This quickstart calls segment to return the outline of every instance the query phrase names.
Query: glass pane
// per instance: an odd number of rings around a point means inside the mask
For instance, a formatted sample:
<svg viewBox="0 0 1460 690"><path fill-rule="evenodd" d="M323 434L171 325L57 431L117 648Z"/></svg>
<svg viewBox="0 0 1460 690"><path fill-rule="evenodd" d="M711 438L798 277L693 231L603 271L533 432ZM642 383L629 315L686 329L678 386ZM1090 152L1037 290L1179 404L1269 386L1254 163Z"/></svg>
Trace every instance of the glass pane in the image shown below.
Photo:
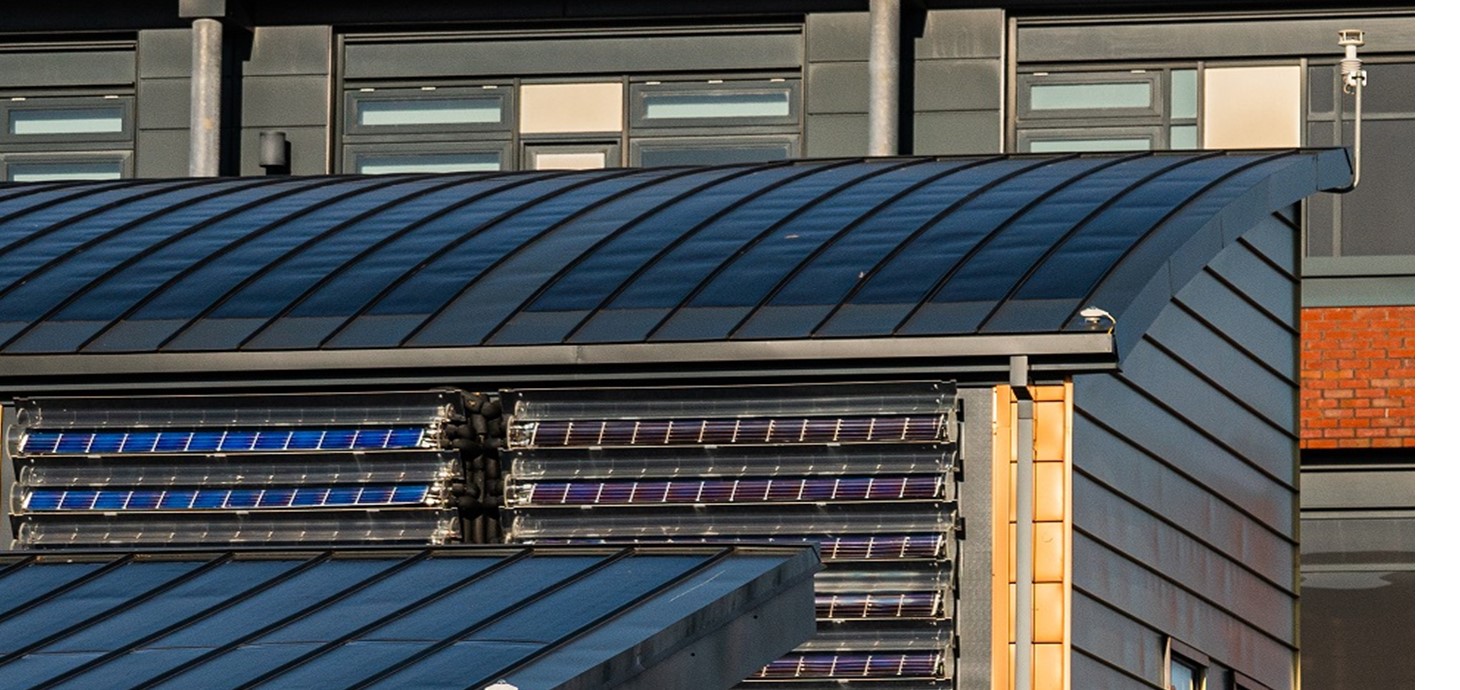
<svg viewBox="0 0 1460 690"><path fill-rule="evenodd" d="M69 181L74 180L108 180L121 179L123 175L121 161L90 161L88 162L54 162L10 163L8 167L7 181L16 182Z"/></svg>
<svg viewBox="0 0 1460 690"><path fill-rule="evenodd" d="M539 170L568 170L601 169L607 167L607 159L606 152L556 152L552 153L540 152L535 155L533 161L533 168Z"/></svg>
<svg viewBox="0 0 1460 690"><path fill-rule="evenodd" d="M1029 142L1029 151L1036 153L1080 152L1111 151L1141 151L1150 150L1151 144L1147 138L1110 138L1104 139L1035 140Z"/></svg>
<svg viewBox="0 0 1460 690"><path fill-rule="evenodd" d="M1170 148L1178 150L1187 149L1194 149L1198 148L1197 137L1197 127L1194 125L1182 125L1170 127Z"/></svg>
<svg viewBox="0 0 1460 690"><path fill-rule="evenodd" d="M1199 670L1183 661L1172 658L1170 669L1170 690L1198 690L1200 675Z"/></svg>
<svg viewBox="0 0 1460 690"><path fill-rule="evenodd" d="M10 112L9 133L19 135L87 134L92 133L119 133L123 131L123 108L119 105L106 107L28 109L15 109Z"/></svg>
<svg viewBox="0 0 1460 690"><path fill-rule="evenodd" d="M1144 81L1139 82L1074 84L1043 84L1031 86L1029 108L1033 110L1092 109L1115 108L1147 108L1152 104L1151 83Z"/></svg>
<svg viewBox="0 0 1460 690"><path fill-rule="evenodd" d="M363 126L414 126L427 125L500 123L502 119L502 98L495 97L443 99L360 100L357 104L359 124Z"/></svg>
<svg viewBox="0 0 1460 690"><path fill-rule="evenodd" d="M1172 84L1170 117L1174 119L1185 118L1195 118L1197 114L1197 76L1195 70L1174 70L1171 74Z"/></svg>
<svg viewBox="0 0 1460 690"><path fill-rule="evenodd" d="M1301 619L1303 634L1302 670L1303 686L1328 690L1358 690L1370 688L1415 688L1415 573L1411 570L1374 568L1303 573Z"/></svg>
<svg viewBox="0 0 1460 690"><path fill-rule="evenodd" d="M501 154L496 152L462 154L364 155L357 157L356 166L358 172L362 174L422 173L442 173L488 171L496 171L501 169Z"/></svg>
<svg viewBox="0 0 1460 690"><path fill-rule="evenodd" d="M684 165L711 165L761 162L786 159L790 157L789 144L763 144L761 145L729 146L694 146L672 147L668 146L642 147L640 155L640 164L645 167Z"/></svg>
<svg viewBox="0 0 1460 690"><path fill-rule="evenodd" d="M645 95L645 118L650 119L734 118L783 117L790 115L790 95L785 91L753 93L657 94Z"/></svg>

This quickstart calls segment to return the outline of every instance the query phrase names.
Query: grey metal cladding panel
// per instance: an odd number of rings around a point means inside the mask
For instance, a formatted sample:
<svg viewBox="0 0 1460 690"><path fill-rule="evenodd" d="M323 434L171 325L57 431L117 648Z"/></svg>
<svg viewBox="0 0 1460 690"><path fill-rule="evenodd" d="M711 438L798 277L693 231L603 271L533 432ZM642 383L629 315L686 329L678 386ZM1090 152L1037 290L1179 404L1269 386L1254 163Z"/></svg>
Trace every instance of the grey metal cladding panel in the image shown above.
<svg viewBox="0 0 1460 690"><path fill-rule="evenodd" d="M1072 25L1020 25L1017 38L1018 61L1023 62L1050 62L1098 60L1250 58L1268 56L1295 56L1326 55L1334 52L1333 40L1338 31L1361 26L1365 31L1366 49L1375 52L1413 52L1415 48L1414 17L1366 17L1362 18L1241 21L1209 21Z"/></svg>
<svg viewBox="0 0 1460 690"><path fill-rule="evenodd" d="M1210 273L1198 273L1177 295L1177 300L1189 310L1273 369L1293 378L1297 376L1297 346L1295 329L1290 325L1276 320L1270 313L1260 310Z"/></svg>
<svg viewBox="0 0 1460 690"><path fill-rule="evenodd" d="M1075 655L1088 654L1146 681L1154 686L1161 687L1165 672L1165 636L1141 622L1134 620L1080 592L1073 592L1071 599L1070 619L1079 622L1071 626L1071 643L1076 650ZM1087 678L1073 677L1073 687L1114 687L1094 684Z"/></svg>
<svg viewBox="0 0 1460 690"><path fill-rule="evenodd" d="M247 77L271 75L315 74L324 75L330 72L333 41L333 32L331 26L257 26L252 31L251 51L243 63L243 75Z"/></svg>
<svg viewBox="0 0 1460 690"><path fill-rule="evenodd" d="M515 39L405 42L397 43L346 43L342 60L344 79L432 78L504 75L511 76L598 73L621 73L680 71L722 72L728 70L764 70L801 69L803 40L799 33L744 34L544 39L537 40Z"/></svg>
<svg viewBox="0 0 1460 690"><path fill-rule="evenodd" d="M1297 306L1298 280L1296 276L1265 260L1257 254L1246 243L1233 243L1210 261L1207 266L1211 272L1237 288L1247 298L1278 319L1290 323L1294 322ZM1296 231L1290 231L1288 238L1291 246L1296 246ZM1281 224L1277 220L1271 219L1270 224Z"/></svg>
<svg viewBox="0 0 1460 690"><path fill-rule="evenodd" d="M51 593L66 587L80 578L90 575L105 564L104 562L77 562L73 563L56 563L44 571L33 568L23 568L9 572L0 578L0 618L7 616L13 611Z"/></svg>
<svg viewBox="0 0 1460 690"><path fill-rule="evenodd" d="M1216 494L1255 517L1275 533L1295 538L1293 520L1296 492L1282 489L1280 481L1250 465L1241 458L1200 432L1187 421L1158 406L1130 384L1115 375L1092 374L1077 377L1075 389L1077 411L1090 416Z"/></svg>
<svg viewBox="0 0 1460 690"><path fill-rule="evenodd" d="M1265 368L1256 359L1182 309L1167 309L1148 330L1147 337L1169 351L1175 357L1213 381L1235 398L1254 408L1272 423L1287 429L1297 428L1295 398L1298 382L1288 375Z"/></svg>
<svg viewBox="0 0 1460 690"><path fill-rule="evenodd" d="M1295 670L1296 650L1247 621L1195 596L1176 581L1136 563L1092 539L1076 533L1069 552L1073 560L1074 588L1102 601L1131 618L1148 622L1153 626L1271 687L1288 687Z"/></svg>
<svg viewBox="0 0 1460 690"><path fill-rule="evenodd" d="M1242 568L1243 564L1213 550L1196 539L1162 522L1144 506L1136 505L1077 473L1070 489L1080 519L1075 529L1096 539L1147 567L1181 583L1184 587L1230 611L1281 640L1293 643L1296 623L1294 612L1297 595L1291 589L1291 575L1275 585Z"/></svg>
<svg viewBox="0 0 1460 690"><path fill-rule="evenodd" d="M1301 503L1303 510L1326 509L1413 509L1415 505L1415 473L1412 467L1390 469L1320 470L1312 469L1304 470L1301 476L1302 486ZM7 586L1 580L0 586Z"/></svg>
<svg viewBox="0 0 1460 690"><path fill-rule="evenodd" d="M813 115L807 114L806 119L806 149L808 157L832 157L865 155L867 150L869 119L866 114L833 114Z"/></svg>
<svg viewBox="0 0 1460 690"><path fill-rule="evenodd" d="M847 61L867 61L869 54L869 14L865 12L845 13L816 13L807 14L806 31L807 62Z"/></svg>
<svg viewBox="0 0 1460 690"><path fill-rule="evenodd" d="M1280 583L1291 580L1294 542L1238 508L1237 504L1172 469L1148 454L1089 421L1085 414L1076 414L1075 430L1081 444L1076 472L1130 498L1184 531L1197 535L1228 558L1242 563L1268 579ZM1073 519L1077 525L1083 521L1083 504L1076 508Z"/></svg>
<svg viewBox="0 0 1460 690"><path fill-rule="evenodd" d="M868 69L866 63L856 62L809 63L806 73L806 101L805 108L808 116L832 113L868 113Z"/></svg>
<svg viewBox="0 0 1460 690"><path fill-rule="evenodd" d="M188 148L190 139L189 131L184 128L164 130L139 130L136 136L136 152L134 156L134 174L139 178L170 178L184 176L188 174Z"/></svg>
<svg viewBox="0 0 1460 690"><path fill-rule="evenodd" d="M1085 652L1082 648L1077 647L1071 651L1069 674L1072 687L1107 688L1152 688L1156 690L1166 690L1166 686L1159 678L1156 682L1144 681L1136 676L1126 674L1111 666L1111 661L1097 657Z"/></svg>
<svg viewBox="0 0 1460 690"><path fill-rule="evenodd" d="M190 91L190 80L184 78L144 79L138 83L137 112L137 130L162 129L181 129L186 130L189 125Z"/></svg>
<svg viewBox="0 0 1460 690"><path fill-rule="evenodd" d="M1354 306L1415 305L1415 278L1409 277L1384 276L1373 278L1358 277L1306 278L1301 283L1302 296L1301 301L1303 307L1331 307Z"/></svg>
<svg viewBox="0 0 1460 690"><path fill-rule="evenodd" d="M128 49L14 52L0 53L0 88L29 88L131 86L136 80L136 51Z"/></svg>
<svg viewBox="0 0 1460 690"><path fill-rule="evenodd" d="M913 114L913 152L918 155L956 155L997 153L1001 147L1001 119L998 111L950 111L946 112L918 112Z"/></svg>
<svg viewBox="0 0 1460 690"><path fill-rule="evenodd" d="M914 48L916 60L971 58L1002 58L1005 27L1005 12L1000 9L934 9L927 11L921 35L915 40Z"/></svg>
<svg viewBox="0 0 1460 690"><path fill-rule="evenodd" d="M1300 232L1287 223L1275 216L1269 216L1251 227L1241 238L1242 242L1249 245L1249 249L1275 266L1276 270L1291 279L1296 280L1300 272L1299 265L1299 251L1294 238Z"/></svg>
<svg viewBox="0 0 1460 690"><path fill-rule="evenodd" d="M326 75L252 77L244 80L242 90L242 127L325 126L328 122L330 82ZM257 149L256 140L252 148Z"/></svg>
<svg viewBox="0 0 1460 690"><path fill-rule="evenodd" d="M186 28L172 29L143 30L138 32L138 76L143 80L151 78L189 78L191 71L191 30Z"/></svg>
<svg viewBox="0 0 1460 690"><path fill-rule="evenodd" d="M1278 427L1246 407L1229 392L1215 387L1201 378L1186 365L1154 347L1139 347L1128 355L1123 364L1125 379L1168 408L1184 422L1202 431L1287 487L1296 488L1297 481L1296 442L1298 430L1294 427Z"/></svg>
<svg viewBox="0 0 1460 690"><path fill-rule="evenodd" d="M998 59L957 59L952 60L918 61L914 66L913 110L918 112L970 110L988 110L997 111L1003 106L1003 92L1001 87L1002 65ZM866 75L864 71L863 80L865 89Z"/></svg>

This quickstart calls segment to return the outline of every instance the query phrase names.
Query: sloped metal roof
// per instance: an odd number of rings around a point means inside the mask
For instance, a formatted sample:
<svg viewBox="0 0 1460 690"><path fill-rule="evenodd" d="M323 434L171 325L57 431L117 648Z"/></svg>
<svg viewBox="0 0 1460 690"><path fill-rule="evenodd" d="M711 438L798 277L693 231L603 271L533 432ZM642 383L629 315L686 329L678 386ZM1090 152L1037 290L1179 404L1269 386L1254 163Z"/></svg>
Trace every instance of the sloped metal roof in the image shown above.
<svg viewBox="0 0 1460 690"><path fill-rule="evenodd" d="M161 552L0 556L0 677L6 687L64 688L139 687L475 688L500 680L521 688L728 688L814 633L812 576L819 566L813 547L708 547L556 548L465 547L422 551L327 551Z"/></svg>
<svg viewBox="0 0 1460 690"><path fill-rule="evenodd" d="M1165 265L1179 249L1216 227L1219 246L1248 223L1317 191L1345 184L1350 167L1342 150L1265 151L816 160L722 167L370 177L265 177L0 186L0 356L397 351L486 347L529 364L591 361L614 346L677 343L732 346L765 343L940 339L1016 335L1090 335L1077 311L1093 303L1117 316L1152 284L1171 282Z"/></svg>

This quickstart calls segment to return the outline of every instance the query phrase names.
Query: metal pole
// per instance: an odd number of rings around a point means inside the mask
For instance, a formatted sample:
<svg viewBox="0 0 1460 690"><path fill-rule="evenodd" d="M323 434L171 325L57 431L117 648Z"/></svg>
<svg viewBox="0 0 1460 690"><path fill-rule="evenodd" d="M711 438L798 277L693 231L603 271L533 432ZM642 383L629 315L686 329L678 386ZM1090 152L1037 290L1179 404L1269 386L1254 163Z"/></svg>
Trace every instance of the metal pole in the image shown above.
<svg viewBox="0 0 1460 690"><path fill-rule="evenodd" d="M1033 616L1033 543L1034 463L1034 404L1028 384L1028 356L1013 356L1010 361L1010 385L1017 402L1016 493L1016 540L1015 665L1014 672L1015 690L1032 690Z"/></svg>
<svg viewBox="0 0 1460 690"><path fill-rule="evenodd" d="M901 0L869 0L870 16L869 93L869 155L878 156L898 155L899 111L898 107Z"/></svg>
<svg viewBox="0 0 1460 690"><path fill-rule="evenodd" d="M223 25L218 19L200 18L192 22L192 67L191 78L189 175L195 177L212 177L219 175L221 141L220 124L221 114Z"/></svg>

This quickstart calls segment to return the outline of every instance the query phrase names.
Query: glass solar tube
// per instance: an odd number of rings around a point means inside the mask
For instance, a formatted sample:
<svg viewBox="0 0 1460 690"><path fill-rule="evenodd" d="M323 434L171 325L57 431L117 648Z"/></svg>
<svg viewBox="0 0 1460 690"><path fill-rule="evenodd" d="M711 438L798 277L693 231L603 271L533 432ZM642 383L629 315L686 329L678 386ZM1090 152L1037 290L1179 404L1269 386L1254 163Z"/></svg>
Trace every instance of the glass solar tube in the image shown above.
<svg viewBox="0 0 1460 690"><path fill-rule="evenodd" d="M455 453L440 451L375 451L362 453L309 455L291 454L257 454L225 456L169 456L151 455L141 458L30 457L24 460L17 473L17 483L27 487L110 488L224 487L280 485L310 485L391 483L398 484L440 482L461 476L460 463Z"/></svg>
<svg viewBox="0 0 1460 690"><path fill-rule="evenodd" d="M945 617L946 596L941 592L924 591L887 594L865 593L816 593L815 598L817 617L823 619L855 619L864 620L887 619L932 619Z"/></svg>
<svg viewBox="0 0 1460 690"><path fill-rule="evenodd" d="M15 544L17 548L137 547L177 545L200 546L252 544L319 545L359 544L393 544L436 545L460 540L460 526L453 510L387 509L367 511L320 511L308 513L211 513L155 515L145 517L125 513L113 516L78 514L33 514L22 517Z"/></svg>
<svg viewBox="0 0 1460 690"><path fill-rule="evenodd" d="M856 562L834 566L817 573L815 577L815 590L822 593L850 592L859 594L868 593L896 593L912 591L950 591L952 582L951 570L943 563L927 563L923 565L906 565L895 563L866 565Z"/></svg>
<svg viewBox="0 0 1460 690"><path fill-rule="evenodd" d="M573 449L531 449L508 452L505 457L513 477L518 480L650 479L655 478L740 476L772 476L930 474L948 472L954 465L957 450L952 443L921 443L915 444L788 445L705 448L683 447L652 447Z"/></svg>
<svg viewBox="0 0 1460 690"><path fill-rule="evenodd" d="M946 557L947 534L919 534L915 535L871 535L782 537L754 536L738 536L733 541L756 542L773 542L804 541L817 543L822 562L877 562L889 560L928 560ZM715 541L725 542L725 538L684 536L680 537L649 537L624 539L586 538L539 538L524 542L535 544L593 544L618 543L646 544L655 543L703 543Z"/></svg>
<svg viewBox="0 0 1460 690"><path fill-rule="evenodd" d="M391 427L280 429L174 430L97 431L85 430L63 431L27 431L21 437L18 450L23 455L123 455L169 453L251 453L256 452L380 450L430 447L436 442L429 427Z"/></svg>
<svg viewBox="0 0 1460 690"><path fill-rule="evenodd" d="M944 652L884 653L851 653L793 653L772 662L753 675L751 679L818 679L827 678L850 679L896 678L929 678L936 679L944 677Z"/></svg>
<svg viewBox="0 0 1460 690"><path fill-rule="evenodd" d="M952 410L957 386L951 382L913 381L906 382L800 385L572 389L526 389L501 391L503 407L510 412L514 422L557 420L587 420L639 418L664 419L677 418L692 414L712 418L766 416L780 417L885 414L945 414Z"/></svg>
<svg viewBox="0 0 1460 690"><path fill-rule="evenodd" d="M864 477L686 480L630 482L549 482L514 484L508 488L508 504L512 506L638 504L765 503L801 502L934 500L944 497L945 481L943 475L893 477Z"/></svg>
<svg viewBox="0 0 1460 690"><path fill-rule="evenodd" d="M29 489L21 493L21 509L28 512L69 511L164 511L283 509L289 508L429 505L439 501L439 496L432 494L432 486L424 484L401 485L267 488L263 489L173 489L155 490Z"/></svg>
<svg viewBox="0 0 1460 690"><path fill-rule="evenodd" d="M746 536L762 536L800 538L840 535L887 535L896 538L909 534L946 533L954 526L954 508L948 503L881 503L784 504L778 505L755 504L695 506L693 510L669 510L639 506L608 506L593 512L591 518L577 508L510 508L504 525L511 540L527 540L543 538L606 538L622 540L635 538L696 537L738 538Z"/></svg>
<svg viewBox="0 0 1460 690"><path fill-rule="evenodd" d="M89 396L82 398L31 398L17 401L16 423L31 429L215 428L369 426L432 426L448 419L453 411L463 408L461 391L444 391L418 392L242 395L215 396L121 397Z"/></svg>
<svg viewBox="0 0 1460 690"><path fill-rule="evenodd" d="M954 638L949 620L937 621L910 621L893 625L870 626L820 625L815 635L795 648L794 652L854 652L895 651L900 653L948 651Z"/></svg>
<svg viewBox="0 0 1460 690"><path fill-rule="evenodd" d="M719 419L687 418L656 420L557 420L537 422L513 423L509 430L509 444L514 448L693 445L868 443L947 441L946 416L939 414L926 415L880 415L829 417L768 417Z"/></svg>

